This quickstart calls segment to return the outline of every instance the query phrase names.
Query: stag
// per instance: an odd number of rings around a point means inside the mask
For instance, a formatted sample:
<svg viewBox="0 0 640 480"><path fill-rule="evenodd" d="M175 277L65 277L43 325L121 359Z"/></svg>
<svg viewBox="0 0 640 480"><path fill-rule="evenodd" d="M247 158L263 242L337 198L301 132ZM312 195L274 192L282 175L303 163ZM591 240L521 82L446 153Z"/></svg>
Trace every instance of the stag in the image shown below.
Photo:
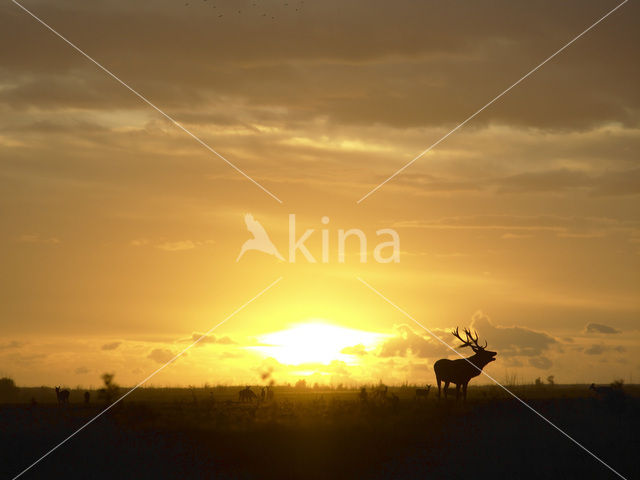
<svg viewBox="0 0 640 480"><path fill-rule="evenodd" d="M59 403L59 404L63 404L68 403L70 394L69 390L60 390L60 386L56 386L55 388L57 399Z"/></svg>
<svg viewBox="0 0 640 480"><path fill-rule="evenodd" d="M464 329L465 339L460 336L458 327L451 333L457 338L464 343L458 348L467 347L471 347L474 353L473 356L457 360L441 359L435 362L434 369L438 385L438 398L440 398L441 390L441 382L444 381L444 388L445 400L447 396L449 384L452 383L456 385L456 399L459 399L460 387L462 387L464 401L466 401L467 386L471 379L479 375L484 367L489 363L495 360L496 352L486 350L487 345L486 340L484 346L478 345L478 336L476 332L475 337L469 329Z"/></svg>

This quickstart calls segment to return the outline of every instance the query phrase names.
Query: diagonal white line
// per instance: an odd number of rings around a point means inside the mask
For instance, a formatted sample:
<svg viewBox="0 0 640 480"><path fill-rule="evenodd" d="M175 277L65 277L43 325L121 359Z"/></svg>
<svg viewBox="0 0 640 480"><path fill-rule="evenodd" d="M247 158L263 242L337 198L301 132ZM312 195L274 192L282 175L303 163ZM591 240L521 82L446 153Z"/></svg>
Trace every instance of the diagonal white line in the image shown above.
<svg viewBox="0 0 640 480"><path fill-rule="evenodd" d="M138 388L149 380L154 376L176 360L186 352L238 313L255 300L261 296L284 278L281 276L241 306L234 311L223 320L211 328L192 343L177 354L171 359L153 372L103 410L96 415L67 437L44 454L22 471L12 478L17 479L39 463L45 458L59 448L109 410Z"/></svg>
<svg viewBox="0 0 640 480"><path fill-rule="evenodd" d="M490 101L450 131L403 166L381 183L379 184L356 202L358 205L384 185L402 172L427 153L438 145L451 135L511 90L543 66L608 17L629 1L625 0L611 10L590 26L572 39L561 48L551 55Z"/></svg>
<svg viewBox="0 0 640 480"><path fill-rule="evenodd" d="M191 137L207 150L214 154L225 162L239 173L258 187L275 200L282 204L283 202L274 194L214 149L150 101L85 52L61 34L54 29L33 13L15 0L11 1L23 10L49 30L106 73L167 119L180 129Z"/></svg>
<svg viewBox="0 0 640 480"><path fill-rule="evenodd" d="M500 383L494 378L471 362L465 357L429 329L419 322L407 312L397 305L360 277L355 277L368 288L375 293L400 312L426 331L429 335L443 344L457 355L463 359L491 380L539 417L554 428L595 459L623 480L627 480L624 476L610 466L563 430L548 419L531 406Z"/></svg>

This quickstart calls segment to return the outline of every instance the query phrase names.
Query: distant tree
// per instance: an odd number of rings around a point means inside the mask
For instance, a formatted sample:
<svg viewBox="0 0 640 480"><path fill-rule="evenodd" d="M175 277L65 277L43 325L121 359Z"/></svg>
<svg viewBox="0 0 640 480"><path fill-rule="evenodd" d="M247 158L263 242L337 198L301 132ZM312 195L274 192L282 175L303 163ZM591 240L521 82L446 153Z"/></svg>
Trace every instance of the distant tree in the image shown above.
<svg viewBox="0 0 640 480"><path fill-rule="evenodd" d="M306 379L301 379L296 382L295 387L297 389L306 389L307 387Z"/></svg>
<svg viewBox="0 0 640 480"><path fill-rule="evenodd" d="M13 400L17 396L18 390L13 379L6 377L2 377L4 378L0 378L0 400Z"/></svg>
<svg viewBox="0 0 640 480"><path fill-rule="evenodd" d="M555 384L555 379L554 375L550 375L547 377L547 381L549 385L554 386Z"/></svg>
<svg viewBox="0 0 640 480"><path fill-rule="evenodd" d="M113 380L116 374L108 373L104 373L101 377L105 386L99 390L99 395L104 398L107 403L111 403L117 396L120 388Z"/></svg>
<svg viewBox="0 0 640 480"><path fill-rule="evenodd" d="M618 390L622 390L624 385L624 380L622 379L616 379L618 380L614 380L611 384L611 387Z"/></svg>

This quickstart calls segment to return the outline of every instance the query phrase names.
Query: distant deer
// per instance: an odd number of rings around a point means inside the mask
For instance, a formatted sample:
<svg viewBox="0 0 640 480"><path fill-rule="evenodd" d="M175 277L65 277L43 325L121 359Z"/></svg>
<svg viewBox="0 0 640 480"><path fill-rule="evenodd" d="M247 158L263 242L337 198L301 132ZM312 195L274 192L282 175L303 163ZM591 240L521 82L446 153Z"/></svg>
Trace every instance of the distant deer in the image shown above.
<svg viewBox="0 0 640 480"><path fill-rule="evenodd" d="M613 394L615 389L611 386L596 386L593 382L589 388L589 389L594 391L596 394L604 396L609 396Z"/></svg>
<svg viewBox="0 0 640 480"><path fill-rule="evenodd" d="M247 386L247 387L240 391L239 394L239 400L242 402L252 402L253 400L257 400L257 397L255 393L251 390L250 386Z"/></svg>
<svg viewBox="0 0 640 480"><path fill-rule="evenodd" d="M471 347L474 353L471 357L456 360L442 359L435 362L434 369L438 385L438 398L440 398L441 390L441 381L445 382L444 389L445 399L447 398L448 388L450 383L456 384L456 399L459 399L460 387L462 387L464 400L466 401L467 386L471 378L478 376L486 365L495 360L496 352L486 350L487 344L485 340L485 346L478 345L478 336L476 332L475 337L468 328L463 330L467 339L462 339L457 328L451 333L457 338L464 343L458 348L467 347Z"/></svg>
<svg viewBox="0 0 640 480"><path fill-rule="evenodd" d="M69 390L60 390L60 386L56 386L55 388L57 399L59 404L63 404L68 403L70 394Z"/></svg>
<svg viewBox="0 0 640 480"><path fill-rule="evenodd" d="M379 386L372 390L372 400L376 401L385 402L387 399L388 388L386 385L380 384Z"/></svg>
<svg viewBox="0 0 640 480"><path fill-rule="evenodd" d="M416 394L416 399L424 398L426 400L430 391L431 385L427 385L426 388L420 388L416 389L415 396Z"/></svg>
<svg viewBox="0 0 640 480"><path fill-rule="evenodd" d="M366 388L367 387L361 387L359 394L360 403L365 404L368 402L368 394Z"/></svg>
<svg viewBox="0 0 640 480"><path fill-rule="evenodd" d="M625 409L625 395L621 381L612 383L610 386L597 386L592 383L589 389L594 391L599 401L605 405L611 410L619 412Z"/></svg>

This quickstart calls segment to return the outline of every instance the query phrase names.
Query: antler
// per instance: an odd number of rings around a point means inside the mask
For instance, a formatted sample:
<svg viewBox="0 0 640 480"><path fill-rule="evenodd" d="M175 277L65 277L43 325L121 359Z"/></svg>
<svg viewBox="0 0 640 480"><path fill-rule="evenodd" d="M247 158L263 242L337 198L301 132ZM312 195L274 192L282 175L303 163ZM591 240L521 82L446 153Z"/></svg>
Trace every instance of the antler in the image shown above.
<svg viewBox="0 0 640 480"><path fill-rule="evenodd" d="M486 348L488 344L485 339L485 345L481 347L478 343L478 335L475 331L475 336L471 333L470 329L465 328L464 331L466 339L463 340L459 333L459 329L458 327L451 333L457 338L464 343L458 348L468 347L467 346L471 347L474 351Z"/></svg>

